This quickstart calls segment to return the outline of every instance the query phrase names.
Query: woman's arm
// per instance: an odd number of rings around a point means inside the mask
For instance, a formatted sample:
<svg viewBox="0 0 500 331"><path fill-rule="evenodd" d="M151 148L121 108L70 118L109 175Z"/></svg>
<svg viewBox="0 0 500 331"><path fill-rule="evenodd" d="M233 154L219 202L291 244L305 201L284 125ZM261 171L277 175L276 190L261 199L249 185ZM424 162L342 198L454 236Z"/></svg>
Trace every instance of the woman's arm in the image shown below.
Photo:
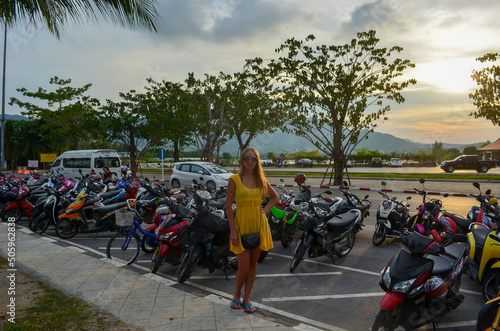
<svg viewBox="0 0 500 331"><path fill-rule="evenodd" d="M229 179L228 184L226 198L226 215L229 223L230 229L230 240L234 247L238 244L238 234L236 229L234 212L233 209L233 205L235 194L235 183L233 179Z"/></svg>
<svg viewBox="0 0 500 331"><path fill-rule="evenodd" d="M279 197L275 190L274 189L270 184L271 183L267 182L268 190L268 195L269 195L271 199L268 204L264 207L263 206L262 211L266 214L268 214L272 207L279 201Z"/></svg>

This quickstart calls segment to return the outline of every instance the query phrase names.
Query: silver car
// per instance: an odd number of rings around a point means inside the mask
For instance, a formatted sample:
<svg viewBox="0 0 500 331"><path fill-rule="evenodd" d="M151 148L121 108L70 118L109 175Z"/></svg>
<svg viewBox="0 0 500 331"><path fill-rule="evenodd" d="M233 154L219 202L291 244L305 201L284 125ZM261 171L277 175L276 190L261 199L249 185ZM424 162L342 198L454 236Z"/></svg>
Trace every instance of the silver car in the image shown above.
<svg viewBox="0 0 500 331"><path fill-rule="evenodd" d="M234 174L211 162L179 162L174 165L172 174L170 178L170 183L172 186L185 187L191 186L194 178L199 184L202 178L208 190L215 190L223 186L227 186L229 177Z"/></svg>

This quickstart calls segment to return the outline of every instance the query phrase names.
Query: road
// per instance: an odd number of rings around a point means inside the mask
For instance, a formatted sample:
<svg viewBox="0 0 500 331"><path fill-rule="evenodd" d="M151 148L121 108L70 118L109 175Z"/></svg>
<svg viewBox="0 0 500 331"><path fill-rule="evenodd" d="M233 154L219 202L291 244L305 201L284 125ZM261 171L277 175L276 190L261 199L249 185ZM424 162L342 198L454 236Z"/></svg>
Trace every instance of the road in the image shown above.
<svg viewBox="0 0 500 331"><path fill-rule="evenodd" d="M378 285L379 274L391 257L400 250L400 243L393 238L377 248L373 246L371 240L374 229L376 209L382 200L378 192L352 192L362 196L369 193L372 202L371 215L365 221L365 228L357 235L355 246L348 256L336 259L335 264L327 257L312 259L306 258L293 274L288 271L295 243L289 248L282 248L280 243L276 242L265 261L258 266L258 276L252 294L252 300L260 309L261 313L285 323L292 319L298 323L303 323L319 329L332 330L369 330L379 309L380 301L384 293ZM440 330L470 330L474 325L478 311L484 303L480 294L481 287L464 274L462 278L462 289L466 299L458 308L443 315L439 320ZM198 292L203 295L212 294L230 298L234 288L234 272L229 274L229 281L226 280L223 273L217 271L210 275L206 269L196 269L187 283L173 285L184 290ZM111 234L106 233L95 235L79 235L67 241L61 241L50 228L45 234L63 245L74 246L101 257L105 257L105 247ZM473 198L463 197L442 197L445 209L464 216L476 202ZM137 262L132 267L147 273L151 266L151 256L141 253ZM176 268L164 263L157 274L169 279L176 280ZM421 196L413 194L396 194L399 200L411 196L411 215L421 202ZM313 194L325 190L313 187ZM26 225L27 221L21 220L20 225ZM340 196L337 190L335 196Z"/></svg>

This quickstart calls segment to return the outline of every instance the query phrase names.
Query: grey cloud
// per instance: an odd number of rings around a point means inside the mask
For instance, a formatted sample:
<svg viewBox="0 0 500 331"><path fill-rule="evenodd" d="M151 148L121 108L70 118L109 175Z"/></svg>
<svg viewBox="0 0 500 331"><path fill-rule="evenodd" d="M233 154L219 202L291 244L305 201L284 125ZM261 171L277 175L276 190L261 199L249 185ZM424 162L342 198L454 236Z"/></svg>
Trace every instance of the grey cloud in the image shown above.
<svg viewBox="0 0 500 331"><path fill-rule="evenodd" d="M283 23L310 19L297 4L291 5L286 1L272 1L258 0L254 1L232 0L214 0L210 1L202 0L185 1L179 0L170 0L158 10L163 19L159 27L159 36L168 39L177 39L190 38L206 40L217 42L227 42L242 38L248 38L258 33L274 31Z"/></svg>

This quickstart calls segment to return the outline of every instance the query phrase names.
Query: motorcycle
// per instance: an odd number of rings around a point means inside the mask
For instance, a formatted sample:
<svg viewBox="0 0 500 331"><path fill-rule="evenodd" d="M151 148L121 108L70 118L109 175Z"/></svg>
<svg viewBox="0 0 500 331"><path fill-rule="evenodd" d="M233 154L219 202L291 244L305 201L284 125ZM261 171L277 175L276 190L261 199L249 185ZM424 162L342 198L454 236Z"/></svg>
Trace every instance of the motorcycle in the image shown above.
<svg viewBox="0 0 500 331"><path fill-rule="evenodd" d="M291 209L291 204L294 199L294 195L293 190L287 191L284 186L284 180L280 179L282 186L277 186L278 189L281 190L280 199L276 205L271 208L270 212L267 216L273 241L281 241L282 247L285 248L289 247L294 237L297 227L295 220L298 213L298 209L295 210Z"/></svg>
<svg viewBox="0 0 500 331"><path fill-rule="evenodd" d="M187 253L183 255L178 270L179 274L177 280L180 283L184 283L190 276L195 265L208 269L210 273L219 270L224 271L227 280L228 278L227 271L231 269L237 270L237 260L235 254L230 251L229 237L230 231L227 219L222 218L220 213L211 212L207 205L212 198L209 192L204 190L198 190L194 196L196 213L191 222L179 236L179 240L183 247L183 251Z"/></svg>
<svg viewBox="0 0 500 331"><path fill-rule="evenodd" d="M385 200L381 202L377 210L377 222L372 240L374 246L378 246L382 244L387 237L392 238L400 237L397 233L402 232L407 224L406 223L410 216L409 211L410 204L409 201L411 197L407 197L407 201L400 201L396 200L396 196L389 197L386 192L380 191L378 192L383 196ZM382 181L381 185L385 188L386 182Z"/></svg>
<svg viewBox="0 0 500 331"><path fill-rule="evenodd" d="M167 262L173 266L176 266L180 264L183 252L183 248L178 239L179 233L183 232L185 228L191 221L188 217L191 213L189 209L179 204L175 204L171 202L167 202L166 206L161 206L157 208L154 219L154 224L159 224L154 231L155 237L159 242L159 246L157 247L152 259L153 264L149 273L156 273L163 263ZM146 231L151 231L149 227Z"/></svg>
<svg viewBox="0 0 500 331"><path fill-rule="evenodd" d="M307 250L309 258L313 258L328 255L335 264L335 256L342 257L347 255L353 248L355 241L355 234L361 230L364 218L368 215L368 211L371 205L367 195L362 201L355 195L346 190L339 189L347 198L347 202L340 209L340 213L336 214L329 209L335 202L318 204L313 198L309 203L303 202L301 205L301 213L304 218L299 224L299 229L303 230L294 251L292 261L290 267L290 272L294 272L297 267L303 259Z"/></svg>
<svg viewBox="0 0 500 331"><path fill-rule="evenodd" d="M408 226L410 230L417 231L422 235L427 236L431 234L431 228L432 224L436 222L440 214L442 207L442 200L435 198L427 199L427 193L424 185L425 181L422 177L419 181L423 185L423 190L421 190L414 188L415 191L423 197L422 203L417 209L417 214L411 217L408 221ZM444 197L448 196L447 192Z"/></svg>
<svg viewBox="0 0 500 331"><path fill-rule="evenodd" d="M500 244L496 239L497 229L491 229L481 223L471 223L471 231L468 235L468 240L471 248L468 263L468 273L471 278L482 285L482 294L485 301L494 299L499 291L500 287Z"/></svg>
<svg viewBox="0 0 500 331"><path fill-rule="evenodd" d="M500 330L500 291L496 297L486 302L480 310L478 314L476 325L476 331L496 330ZM500 242L500 237L490 233L490 237L497 242Z"/></svg>
<svg viewBox="0 0 500 331"><path fill-rule="evenodd" d="M74 237L79 231L82 233L94 233L119 230L119 228L116 224L115 215L115 211L122 209L128 209L136 203L136 199L132 199L125 201L107 205L102 204L103 197L99 195L92 196L92 190L88 187L80 191L76 201L68 206L63 214L58 216L59 219L56 225L56 234L65 240Z"/></svg>
<svg viewBox="0 0 500 331"><path fill-rule="evenodd" d="M399 325L406 330L412 330L432 322L436 329L435 319L448 310L457 308L465 297L459 292L462 273L468 257L469 246L464 241L466 236L458 235L453 238L453 242L446 246L439 244L432 239L415 231L399 235L403 247L399 253L392 257L387 265L380 274L379 286L386 292L380 304L380 310L372 326L372 330L395 330Z"/></svg>
<svg viewBox="0 0 500 331"><path fill-rule="evenodd" d="M479 202L480 206L472 206L468 213L467 218L470 222L476 222L485 224L488 228L495 228L499 225L495 222L493 220L489 215L494 214L498 212L498 208L496 206L497 199L493 197L490 198L491 190L489 189L485 191L485 195L482 194L479 183L475 182L474 181L473 186L480 190L478 195L470 194ZM493 198L493 202L491 204L489 203Z"/></svg>

